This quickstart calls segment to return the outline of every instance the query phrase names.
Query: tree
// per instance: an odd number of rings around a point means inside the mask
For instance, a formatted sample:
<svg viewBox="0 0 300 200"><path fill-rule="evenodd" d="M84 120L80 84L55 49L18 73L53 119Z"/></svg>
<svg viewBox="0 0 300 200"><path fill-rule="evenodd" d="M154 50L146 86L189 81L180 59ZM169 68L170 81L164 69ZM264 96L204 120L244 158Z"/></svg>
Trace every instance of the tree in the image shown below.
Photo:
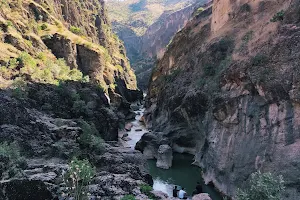
<svg viewBox="0 0 300 200"><path fill-rule="evenodd" d="M266 173L256 172L251 175L251 177L249 183L249 187L244 190L238 189L236 197L237 200L281 200L281 195L285 188L284 185L283 177L281 176L275 176L270 173Z"/></svg>

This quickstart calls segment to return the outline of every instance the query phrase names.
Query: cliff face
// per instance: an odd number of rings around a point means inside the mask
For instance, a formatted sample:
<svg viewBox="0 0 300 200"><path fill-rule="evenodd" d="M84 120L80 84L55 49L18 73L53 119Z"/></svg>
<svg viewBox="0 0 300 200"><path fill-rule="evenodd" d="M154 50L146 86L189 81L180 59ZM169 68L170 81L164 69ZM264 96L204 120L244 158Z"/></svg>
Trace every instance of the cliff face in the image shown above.
<svg viewBox="0 0 300 200"><path fill-rule="evenodd" d="M300 140L299 135L299 72L298 61L299 63L298 47L300 30L299 25L299 1L265 1L261 0L245 1L215 1L212 7L205 10L188 23L185 28L176 35L165 54L156 67L152 76L147 103L148 113L144 114L149 126L153 128L159 143L164 144L169 140L174 151L191 153L195 155L195 163L203 168L203 176L207 183L212 182L223 192L233 197L237 188L242 187L253 171L260 170L283 175L288 189L283 199L297 200L299 196L299 151Z"/></svg>
<svg viewBox="0 0 300 200"><path fill-rule="evenodd" d="M1 25L1 45L4 52L0 56L2 66L8 66L10 62L13 58L18 58L22 52L28 52L32 59L44 66L45 62L42 58L46 57L56 59L63 58L71 69L78 69L85 76L90 76L90 81L100 85L104 90L113 89L117 78L121 78L125 82L128 89L136 90L136 83L134 74L130 67L123 44L119 40L112 32L107 17L104 5L104 1L86 1L86 2L62 0L57 1L47 0L39 0L33 1L7 1L1 5L1 13L0 17ZM27 75L31 76L33 75L27 72ZM14 71L8 73L14 74ZM13 77L7 77L8 80Z"/></svg>
<svg viewBox="0 0 300 200"><path fill-rule="evenodd" d="M85 159L97 168L97 172L86 188L83 184L87 199L121 199L124 195L133 194L143 199L147 198L139 189L141 184L152 184L152 177L144 171L144 160L139 152L124 148L118 141L118 133L125 125L125 121L135 117L135 113L131 110L129 102L142 99L142 94L137 90L135 76L129 64L123 44L112 32L107 18L103 0L17 0L8 0L0 2L0 155L0 199L12 200L17 199L29 200L34 199L67 199L72 198L76 195L70 191L69 182L65 178L66 172L70 169L69 162L72 158ZM80 173L88 169L82 168Z"/></svg>

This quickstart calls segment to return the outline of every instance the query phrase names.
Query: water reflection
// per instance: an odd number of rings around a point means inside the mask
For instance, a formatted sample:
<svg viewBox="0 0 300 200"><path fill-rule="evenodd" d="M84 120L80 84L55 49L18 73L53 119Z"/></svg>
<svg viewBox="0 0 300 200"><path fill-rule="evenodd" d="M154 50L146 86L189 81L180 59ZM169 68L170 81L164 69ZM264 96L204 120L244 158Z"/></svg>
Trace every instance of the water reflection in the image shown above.
<svg viewBox="0 0 300 200"><path fill-rule="evenodd" d="M191 165L193 160L193 156L186 154L174 154L173 167L168 170L161 169L156 167L156 160L151 160L148 162L150 174L153 176L154 182L154 187L153 185L154 190L162 191L166 193L170 196L172 196L172 190L174 185L178 185L182 187L186 188L188 195L191 195L194 190L197 183L198 182L202 183L203 191L209 194L213 200L222 200L221 196L215 191L213 187L205 185L201 176L201 168Z"/></svg>

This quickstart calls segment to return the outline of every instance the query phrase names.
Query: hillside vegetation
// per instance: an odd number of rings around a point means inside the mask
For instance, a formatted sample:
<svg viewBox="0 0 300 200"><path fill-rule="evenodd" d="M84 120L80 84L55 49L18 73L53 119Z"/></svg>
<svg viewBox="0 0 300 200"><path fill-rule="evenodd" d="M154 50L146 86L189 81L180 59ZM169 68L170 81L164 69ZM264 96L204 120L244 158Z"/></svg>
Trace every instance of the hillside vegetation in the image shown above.
<svg viewBox="0 0 300 200"><path fill-rule="evenodd" d="M135 77L128 62L123 45L115 34L113 34L106 16L106 10L101 1L60 1L59 5L55 1L49 0L25 0L21 1L7 0L3 0L0 6L0 63L1 87L5 87L16 78L20 78L36 82L56 84L60 81L69 80L83 81L85 82L90 81L96 83L100 86L105 89L114 87L115 81L115 77L119 77L123 79L129 88L136 89ZM90 58L85 55L92 54Z"/></svg>
<svg viewBox="0 0 300 200"><path fill-rule="evenodd" d="M113 22L116 22L124 25L131 29L135 32L137 36L142 36L146 32L147 28L157 20L163 13L168 12L173 12L181 9L191 4L194 0L127 0L123 1L115 0L108 0L107 5L108 3L108 8L109 14Z"/></svg>

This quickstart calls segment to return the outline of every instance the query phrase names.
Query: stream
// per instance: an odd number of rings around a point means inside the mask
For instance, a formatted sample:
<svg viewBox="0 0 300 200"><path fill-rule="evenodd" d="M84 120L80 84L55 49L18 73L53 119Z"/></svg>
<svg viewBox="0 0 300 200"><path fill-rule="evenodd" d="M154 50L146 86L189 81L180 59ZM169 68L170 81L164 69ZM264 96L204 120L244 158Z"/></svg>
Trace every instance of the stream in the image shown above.
<svg viewBox="0 0 300 200"><path fill-rule="evenodd" d="M167 170L161 169L156 167L156 160L149 160L148 163L149 171L152 177L154 182L153 189L157 191L161 191L167 194L172 198L172 192L174 185L177 185L185 188L189 196L191 195L196 186L197 182L201 183L203 190L203 192L208 193L213 200L222 200L221 195L217 192L213 186L205 185L203 180L201 176L201 169L198 167L190 164L193 162L193 156L188 154L183 154L173 153L173 164L171 168ZM141 139L142 135L148 131L141 121L139 121L143 114L144 110L143 108L139 108L139 110L135 111L136 115L135 119L131 122L133 126L132 126L131 130L127 132L128 136L131 140L123 142L126 147L134 149L137 142Z"/></svg>

